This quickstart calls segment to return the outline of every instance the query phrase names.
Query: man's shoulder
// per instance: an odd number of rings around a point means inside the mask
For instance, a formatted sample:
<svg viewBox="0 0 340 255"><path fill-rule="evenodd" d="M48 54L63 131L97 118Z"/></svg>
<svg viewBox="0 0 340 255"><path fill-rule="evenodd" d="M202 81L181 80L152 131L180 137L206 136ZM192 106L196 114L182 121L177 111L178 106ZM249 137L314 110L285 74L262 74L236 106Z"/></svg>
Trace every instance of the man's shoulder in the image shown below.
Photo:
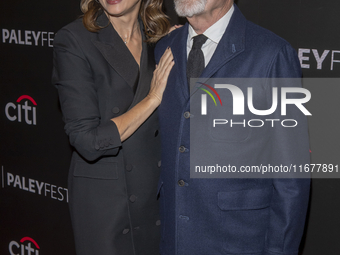
<svg viewBox="0 0 340 255"><path fill-rule="evenodd" d="M244 53L252 59L262 64L263 68L266 65L268 69L268 73L271 72L273 77L300 77L301 75L300 63L297 54L296 50L291 46L289 42L267 29L253 23L249 21L247 21L245 36L245 49Z"/></svg>
<svg viewBox="0 0 340 255"><path fill-rule="evenodd" d="M247 23L245 34L246 45L249 47L253 47L259 49L259 50L268 51L272 50L276 51L281 49L284 47L291 47L291 45L284 39L273 32L250 21L247 21L246 25Z"/></svg>
<svg viewBox="0 0 340 255"><path fill-rule="evenodd" d="M158 42L156 46L155 51L156 55L158 53L162 54L168 46L173 45L173 42L177 39L178 41L178 35L182 33L184 29L187 29L187 26L183 26L181 27L176 29L167 35L165 36L159 41Z"/></svg>

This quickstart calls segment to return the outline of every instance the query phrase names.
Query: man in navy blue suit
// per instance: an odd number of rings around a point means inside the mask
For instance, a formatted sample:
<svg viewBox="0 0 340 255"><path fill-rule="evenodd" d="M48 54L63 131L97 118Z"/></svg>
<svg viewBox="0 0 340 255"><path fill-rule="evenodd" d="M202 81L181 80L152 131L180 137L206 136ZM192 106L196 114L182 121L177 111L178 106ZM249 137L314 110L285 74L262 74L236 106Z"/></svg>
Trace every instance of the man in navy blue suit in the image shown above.
<svg viewBox="0 0 340 255"><path fill-rule="evenodd" d="M175 7L178 14L187 17L189 23L172 32L158 43L155 52L157 63L167 47L171 47L175 63L168 80L168 84L159 109L162 145L162 169L159 184L159 191L161 202L162 236L161 255L213 255L232 254L263 255L297 255L303 231L308 203L310 180L306 178L190 178L190 157L209 159L222 159L226 163L238 169L242 166L295 166L309 164L309 151L308 132L306 116L294 104L287 107L287 119L293 119L297 125L290 127L282 124L282 112L276 111L270 117L272 121L254 128L255 122L249 122L243 126L213 129L192 125L190 133L190 122L201 116L200 112L192 102L201 102L202 91L199 86L190 87L190 78L199 78L205 80L215 78L262 78L272 80L272 78L301 78L301 72L298 59L294 50L286 41L272 33L246 20L232 0L175 0ZM216 88L224 107L208 104L207 118L222 117L229 120L236 116L232 116L233 101L228 90ZM259 109L271 109L273 88L281 86L279 82L266 82L253 89L253 104ZM198 133L204 142L202 148L192 148L190 138L192 131ZM239 89L246 95L247 88L240 85ZM189 155L194 151L199 150L198 155ZM243 118L249 117L247 110ZM282 87L291 85L283 83Z"/></svg>

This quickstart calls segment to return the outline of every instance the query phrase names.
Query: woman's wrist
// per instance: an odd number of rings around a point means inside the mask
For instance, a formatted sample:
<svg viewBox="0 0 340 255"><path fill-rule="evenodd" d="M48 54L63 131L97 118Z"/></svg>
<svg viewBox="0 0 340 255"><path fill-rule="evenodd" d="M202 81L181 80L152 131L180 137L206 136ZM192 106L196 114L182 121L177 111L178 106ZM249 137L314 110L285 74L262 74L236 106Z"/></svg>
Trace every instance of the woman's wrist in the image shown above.
<svg viewBox="0 0 340 255"><path fill-rule="evenodd" d="M161 98L157 95L154 93L149 93L146 98L150 103L151 105L155 106L156 109L160 104L161 102Z"/></svg>

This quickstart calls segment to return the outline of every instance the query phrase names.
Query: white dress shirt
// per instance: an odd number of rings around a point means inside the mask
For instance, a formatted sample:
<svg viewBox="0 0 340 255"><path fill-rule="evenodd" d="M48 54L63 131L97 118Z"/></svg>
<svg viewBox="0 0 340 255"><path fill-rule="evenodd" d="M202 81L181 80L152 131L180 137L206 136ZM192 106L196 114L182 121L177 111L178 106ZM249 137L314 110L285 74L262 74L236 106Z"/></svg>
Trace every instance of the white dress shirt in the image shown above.
<svg viewBox="0 0 340 255"><path fill-rule="evenodd" d="M207 40L203 45L201 49L202 49L204 55L205 61L205 67L207 66L215 51L219 42L221 39L230 21L232 15L234 11L234 6L232 6L228 12L220 19L210 27L203 33L208 39ZM188 57L192 47L193 43L193 37L198 35L192 27L193 26L189 25L188 37L187 42L187 57Z"/></svg>

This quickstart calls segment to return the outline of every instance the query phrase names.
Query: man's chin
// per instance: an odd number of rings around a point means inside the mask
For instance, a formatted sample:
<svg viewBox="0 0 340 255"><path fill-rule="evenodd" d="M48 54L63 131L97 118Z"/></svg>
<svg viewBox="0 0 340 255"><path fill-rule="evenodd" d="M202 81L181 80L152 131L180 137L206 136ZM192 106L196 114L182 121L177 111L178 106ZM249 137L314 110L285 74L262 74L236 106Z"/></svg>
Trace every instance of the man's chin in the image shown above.
<svg viewBox="0 0 340 255"><path fill-rule="evenodd" d="M207 2L206 0L201 0L192 5L188 5L181 3L175 3L175 8L177 15L181 17L190 18L196 15L197 15L201 14L204 10Z"/></svg>
<svg viewBox="0 0 340 255"><path fill-rule="evenodd" d="M180 17L185 18L192 18L194 16L196 15L187 16L189 15L182 15L176 14Z"/></svg>
<svg viewBox="0 0 340 255"><path fill-rule="evenodd" d="M181 13L177 12L176 12L179 17L187 18L191 18L198 15L202 13L203 12L195 13L187 13L179 12Z"/></svg>

